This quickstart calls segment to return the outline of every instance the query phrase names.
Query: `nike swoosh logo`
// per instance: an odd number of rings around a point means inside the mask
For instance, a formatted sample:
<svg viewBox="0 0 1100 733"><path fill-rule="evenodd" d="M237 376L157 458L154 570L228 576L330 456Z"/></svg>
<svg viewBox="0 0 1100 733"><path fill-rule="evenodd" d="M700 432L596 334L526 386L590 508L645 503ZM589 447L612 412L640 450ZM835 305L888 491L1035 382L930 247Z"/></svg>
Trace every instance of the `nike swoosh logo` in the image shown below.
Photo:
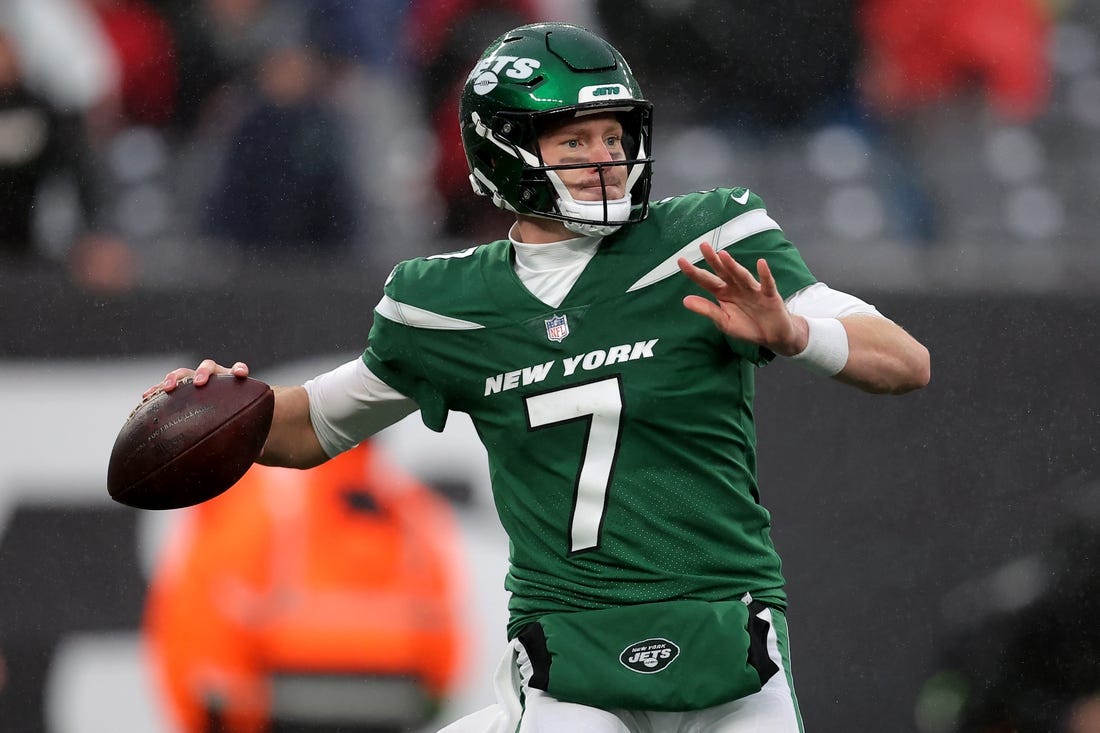
<svg viewBox="0 0 1100 733"><path fill-rule="evenodd" d="M740 196L731 194L731 198L736 202L741 205L745 205L747 203L750 191L746 188Z"/></svg>

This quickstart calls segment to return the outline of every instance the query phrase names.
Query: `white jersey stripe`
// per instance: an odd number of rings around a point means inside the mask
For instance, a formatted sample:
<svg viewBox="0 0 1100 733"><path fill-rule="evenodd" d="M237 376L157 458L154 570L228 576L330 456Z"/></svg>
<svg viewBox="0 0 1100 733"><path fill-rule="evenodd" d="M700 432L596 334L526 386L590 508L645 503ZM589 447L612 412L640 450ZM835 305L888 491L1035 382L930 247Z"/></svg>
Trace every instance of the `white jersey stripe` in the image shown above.
<svg viewBox="0 0 1100 733"><path fill-rule="evenodd" d="M703 243L710 243L716 251L724 249L740 241L763 231L780 230L780 226L770 217L764 209L756 209L744 213L705 233L690 242L634 283L626 292L630 292L647 287L680 272L677 261L682 256L692 263L697 263L703 259L699 246Z"/></svg>
<svg viewBox="0 0 1100 733"><path fill-rule="evenodd" d="M388 296L384 296L376 307L376 312L387 319L411 327L439 330L472 330L484 328L481 324L450 317L396 301Z"/></svg>

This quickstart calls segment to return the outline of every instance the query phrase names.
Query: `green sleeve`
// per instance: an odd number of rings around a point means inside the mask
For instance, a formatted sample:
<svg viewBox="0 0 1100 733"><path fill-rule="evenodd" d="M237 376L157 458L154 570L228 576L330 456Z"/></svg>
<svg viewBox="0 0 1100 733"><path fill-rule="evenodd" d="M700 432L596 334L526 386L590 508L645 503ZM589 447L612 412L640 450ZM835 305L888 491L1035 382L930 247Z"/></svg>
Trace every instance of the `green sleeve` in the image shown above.
<svg viewBox="0 0 1100 733"><path fill-rule="evenodd" d="M369 344L362 356L363 361L372 372L394 389L414 400L419 407L424 425L439 433L445 427L448 411L445 398L433 382L425 367L416 343L417 329L388 319L376 311L369 335ZM400 302L402 265L398 265L386 286L384 294Z"/></svg>

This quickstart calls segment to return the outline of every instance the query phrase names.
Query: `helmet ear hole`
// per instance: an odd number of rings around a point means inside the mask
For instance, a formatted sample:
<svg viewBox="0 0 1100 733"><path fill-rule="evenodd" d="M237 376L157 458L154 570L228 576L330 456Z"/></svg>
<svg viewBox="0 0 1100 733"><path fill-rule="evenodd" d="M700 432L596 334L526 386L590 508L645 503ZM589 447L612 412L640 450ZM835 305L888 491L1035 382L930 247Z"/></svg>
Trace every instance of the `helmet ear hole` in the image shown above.
<svg viewBox="0 0 1100 733"><path fill-rule="evenodd" d="M486 171L491 171L495 169L496 165L496 160L489 149L483 149L476 152L473 158L476 165Z"/></svg>

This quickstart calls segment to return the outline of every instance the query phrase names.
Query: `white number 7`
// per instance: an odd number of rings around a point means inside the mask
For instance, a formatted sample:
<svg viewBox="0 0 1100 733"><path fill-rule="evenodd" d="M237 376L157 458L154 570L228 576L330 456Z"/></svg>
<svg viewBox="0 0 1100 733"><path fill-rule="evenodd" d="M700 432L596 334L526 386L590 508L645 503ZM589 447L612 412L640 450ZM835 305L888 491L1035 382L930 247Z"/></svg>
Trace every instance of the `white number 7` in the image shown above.
<svg viewBox="0 0 1100 733"><path fill-rule="evenodd" d="M570 555L598 548L603 521L607 509L608 491L619 445L623 401L619 376L600 380L527 397L525 401L529 429L538 429L575 421L586 421L588 425L583 456L578 473L574 491L574 500L570 524Z"/></svg>

